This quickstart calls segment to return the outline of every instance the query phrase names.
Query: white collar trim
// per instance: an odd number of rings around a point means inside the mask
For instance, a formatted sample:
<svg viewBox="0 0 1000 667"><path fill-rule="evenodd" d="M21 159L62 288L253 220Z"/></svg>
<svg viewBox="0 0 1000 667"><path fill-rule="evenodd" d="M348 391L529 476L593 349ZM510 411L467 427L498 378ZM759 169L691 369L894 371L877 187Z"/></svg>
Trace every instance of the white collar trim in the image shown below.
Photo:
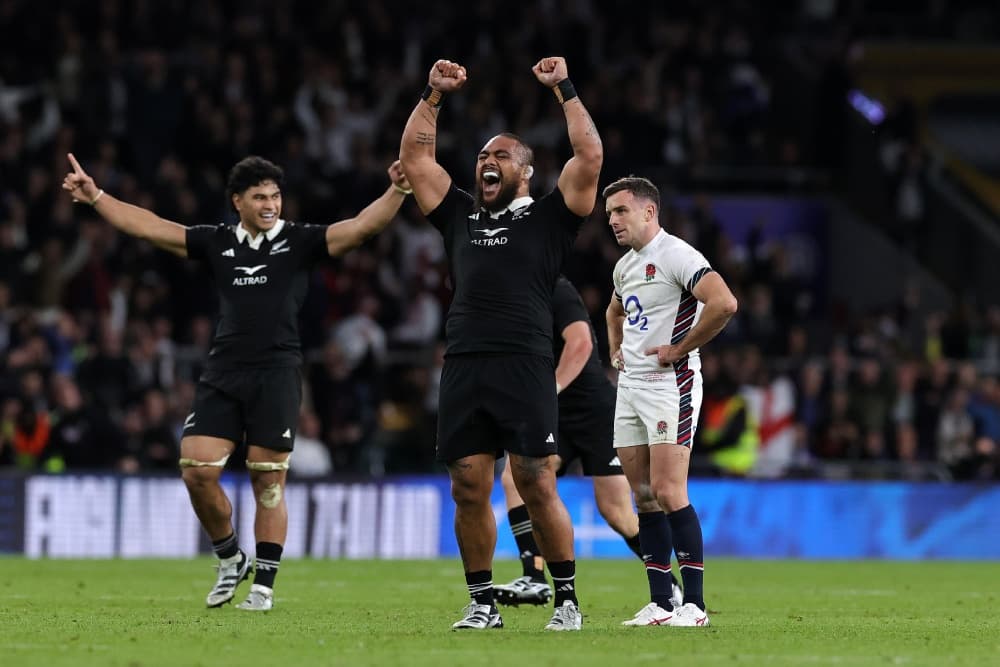
<svg viewBox="0 0 1000 667"><path fill-rule="evenodd" d="M282 231L285 223L284 219L278 219L275 225L269 230L256 236L256 238L251 238L249 233L243 226L242 221L236 225L235 232L239 244L246 240L250 248L258 251L265 237L269 241L273 241L276 236Z"/></svg>
<svg viewBox="0 0 1000 667"><path fill-rule="evenodd" d="M524 197L519 197L511 201L509 205L500 211L489 213L490 217L496 219L505 213L517 210L525 207L529 205L535 200L530 196L522 196Z"/></svg>

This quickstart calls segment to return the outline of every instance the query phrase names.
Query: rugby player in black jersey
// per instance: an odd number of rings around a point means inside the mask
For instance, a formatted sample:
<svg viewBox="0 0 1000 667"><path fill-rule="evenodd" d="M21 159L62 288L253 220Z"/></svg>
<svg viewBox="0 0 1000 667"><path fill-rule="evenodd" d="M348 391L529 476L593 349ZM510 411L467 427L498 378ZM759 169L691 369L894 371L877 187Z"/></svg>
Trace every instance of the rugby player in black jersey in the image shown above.
<svg viewBox="0 0 1000 667"><path fill-rule="evenodd" d="M591 477L598 511L610 527L622 537L636 556L645 561L639 538L639 518L634 508L631 489L613 445L613 437L616 390L608 378L598 354L596 334L583 301L573 284L560 275L553 296L553 350L555 361L559 416L557 476L562 476L574 461L580 460L583 475ZM552 597L552 590L545 578L539 549L533 535L531 517L513 482L509 466L504 465L502 480L510 527L517 543L523 574L509 583L494 587L494 598L501 604L517 606L521 604L542 605ZM681 590L671 572L671 600L679 608L683 599Z"/></svg>
<svg viewBox="0 0 1000 667"><path fill-rule="evenodd" d="M386 192L354 217L331 225L302 224L281 219L283 170L261 157L247 157L235 165L228 176L227 195L241 221L236 225L186 227L104 193L70 153L72 169L62 184L75 201L87 204L120 231L148 241L179 256L203 260L212 268L220 298L220 315L203 375L199 378L194 403L183 427L180 465L194 510L220 558L217 581L205 600L208 607L218 607L233 599L237 585L248 577L253 560L240 549L232 521L232 506L219 482L225 463L238 445L246 443L246 461L256 501L255 525L256 567L250 594L237 608L263 612L273 607L273 585L287 533L287 510L283 492L302 396L300 368L302 362L297 317L306 295L310 267L323 257L340 255L356 247L388 225L411 190L398 161L388 168L391 183Z"/></svg>
<svg viewBox="0 0 1000 667"><path fill-rule="evenodd" d="M454 293L446 324L447 349L440 390L437 458L447 464L456 508L455 528L471 600L454 629L483 629L503 626L493 599L492 564L496 541L496 526L490 502L495 459L509 453L513 479L533 519L540 547L554 582L554 612L546 630L579 630L583 622L576 597L572 523L556 489L558 423L555 368L552 353L552 293L564 260L583 220L594 208L603 153L600 135L570 82L564 58L548 56L532 67L537 80L552 90L565 115L573 155L564 166L555 189L535 201L529 195L529 180L533 171L531 149L514 135L505 133L488 140L476 158L474 195L459 189L435 157L437 115L444 95L459 90L466 81L466 70L457 63L441 59L432 66L424 94L412 112L403 134L400 157L420 209L443 235Z"/></svg>

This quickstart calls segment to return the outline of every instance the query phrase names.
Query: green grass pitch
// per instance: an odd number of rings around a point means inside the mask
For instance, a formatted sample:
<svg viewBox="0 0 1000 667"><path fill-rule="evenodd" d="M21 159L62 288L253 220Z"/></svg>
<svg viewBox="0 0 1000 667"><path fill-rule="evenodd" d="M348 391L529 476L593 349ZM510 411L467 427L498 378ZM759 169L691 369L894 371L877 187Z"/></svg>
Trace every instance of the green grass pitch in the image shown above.
<svg viewBox="0 0 1000 667"><path fill-rule="evenodd" d="M248 665L286 667L305 665L508 666L601 665L767 666L1000 665L1000 563L827 562L716 560L707 562L706 595L712 623L711 628L624 628L619 625L647 602L645 576L637 561L581 561L578 566L578 586L585 619L582 633L544 633L550 608L503 608L504 629L457 633L449 630L467 600L460 565L457 561L286 561L277 579L275 610L259 615L232 608L204 609L202 600L215 579L211 561L36 561L7 557L0 559L0 664L8 667L90 665L131 667ZM497 562L494 579L504 582L520 573L517 562ZM244 582L236 594L239 601L250 589Z"/></svg>

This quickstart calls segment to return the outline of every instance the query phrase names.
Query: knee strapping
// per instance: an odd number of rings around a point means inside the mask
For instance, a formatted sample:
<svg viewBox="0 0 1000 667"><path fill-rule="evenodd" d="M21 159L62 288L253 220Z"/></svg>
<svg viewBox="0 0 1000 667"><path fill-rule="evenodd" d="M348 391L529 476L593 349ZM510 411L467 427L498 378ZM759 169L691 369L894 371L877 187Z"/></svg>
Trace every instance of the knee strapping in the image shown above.
<svg viewBox="0 0 1000 667"><path fill-rule="evenodd" d="M246 466L248 470L262 472L278 472L288 470L290 466L290 456L283 461L273 462L256 462L248 460L246 462Z"/></svg>
<svg viewBox="0 0 1000 667"><path fill-rule="evenodd" d="M280 504L282 497L282 486L278 483L273 483L264 488L264 489L261 493L259 499L260 504L265 508L272 509L276 507Z"/></svg>
<svg viewBox="0 0 1000 667"><path fill-rule="evenodd" d="M219 460L212 462L201 461L191 458L183 457L179 459L179 465L181 468L192 467L224 467L227 462L230 455L227 454Z"/></svg>

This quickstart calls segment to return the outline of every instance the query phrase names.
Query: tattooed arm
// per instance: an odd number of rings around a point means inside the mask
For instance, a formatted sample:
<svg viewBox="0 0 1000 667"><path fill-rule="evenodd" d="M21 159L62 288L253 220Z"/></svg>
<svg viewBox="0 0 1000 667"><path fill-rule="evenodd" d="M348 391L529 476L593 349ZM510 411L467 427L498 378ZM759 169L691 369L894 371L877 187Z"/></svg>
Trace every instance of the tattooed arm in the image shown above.
<svg viewBox="0 0 1000 667"><path fill-rule="evenodd" d="M445 60L438 60L431 69L428 79L428 86L436 93L428 99L421 99L414 108L405 126L400 149L400 161L421 211L426 214L436 209L449 190L452 180L446 171L436 162L435 151L437 118L443 94L459 90L466 80L466 70L458 64Z"/></svg>
<svg viewBox="0 0 1000 667"><path fill-rule="evenodd" d="M575 97L562 102L567 124L568 133L574 154L565 165L558 180L558 186L568 208L578 215L585 216L591 213L596 201L598 181L603 160L603 149L601 140L594 123L579 97ZM560 82L569 79L565 60L559 56L541 59L532 69L540 82L551 88L556 88Z"/></svg>

